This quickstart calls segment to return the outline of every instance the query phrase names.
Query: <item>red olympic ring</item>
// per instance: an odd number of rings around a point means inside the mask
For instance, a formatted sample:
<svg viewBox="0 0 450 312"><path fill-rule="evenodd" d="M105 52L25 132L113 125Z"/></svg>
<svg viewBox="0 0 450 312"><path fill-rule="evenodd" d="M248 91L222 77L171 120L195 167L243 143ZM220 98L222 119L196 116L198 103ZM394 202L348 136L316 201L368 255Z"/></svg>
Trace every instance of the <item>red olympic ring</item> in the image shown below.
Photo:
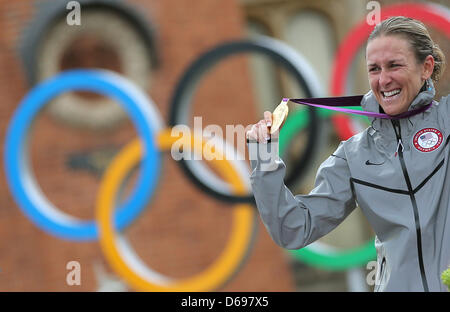
<svg viewBox="0 0 450 312"><path fill-rule="evenodd" d="M375 25L369 25L365 19L352 28L348 34L341 42L338 48L333 65L330 93L334 96L343 96L345 91L346 78L349 72L350 66L355 56L359 49L367 40ZM399 4L386 7L381 9L381 21L391 16L395 16L399 15L412 18L419 20L428 25L439 30L445 35L450 38L450 14L447 9L438 5L428 4L411 3L409 4ZM341 139L346 140L356 133L351 124L349 116L339 114L332 117L333 123L338 135Z"/></svg>

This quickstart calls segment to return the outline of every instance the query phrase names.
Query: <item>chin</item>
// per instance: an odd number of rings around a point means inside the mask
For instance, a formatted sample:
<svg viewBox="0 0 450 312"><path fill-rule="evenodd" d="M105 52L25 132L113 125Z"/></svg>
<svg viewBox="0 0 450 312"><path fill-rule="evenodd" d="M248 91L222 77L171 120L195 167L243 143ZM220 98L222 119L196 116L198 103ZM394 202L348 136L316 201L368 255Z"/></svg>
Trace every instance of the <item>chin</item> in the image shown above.
<svg viewBox="0 0 450 312"><path fill-rule="evenodd" d="M403 113L408 110L406 109L408 108L404 109L400 108L404 106L400 105L390 105L388 106L382 106L383 109L386 114L393 116Z"/></svg>
<svg viewBox="0 0 450 312"><path fill-rule="evenodd" d="M397 115L403 113L407 111L409 107L409 105L404 104L404 101L399 101L396 103L386 103L382 100L384 99L378 99L379 106L380 105L383 109L383 111L387 114L392 116Z"/></svg>
<svg viewBox="0 0 450 312"><path fill-rule="evenodd" d="M387 115L393 116L398 115L402 113L403 113L403 111L397 110L388 110L386 111L385 111Z"/></svg>

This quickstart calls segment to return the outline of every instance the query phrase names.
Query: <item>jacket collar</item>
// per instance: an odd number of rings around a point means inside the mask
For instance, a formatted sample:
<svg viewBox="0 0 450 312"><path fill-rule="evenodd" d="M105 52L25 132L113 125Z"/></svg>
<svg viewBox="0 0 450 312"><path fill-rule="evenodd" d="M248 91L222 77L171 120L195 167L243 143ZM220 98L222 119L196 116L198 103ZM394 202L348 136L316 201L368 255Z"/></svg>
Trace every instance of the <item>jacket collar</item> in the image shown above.
<svg viewBox="0 0 450 312"><path fill-rule="evenodd" d="M419 93L414 99L410 105L408 111L413 110L425 105L429 104L433 99L435 95L435 89L432 80L428 78L427 83L427 88L423 91L419 92ZM366 111L380 113L380 106L371 90L365 94L361 101L362 108ZM376 118L370 118L369 116L369 120L373 123Z"/></svg>

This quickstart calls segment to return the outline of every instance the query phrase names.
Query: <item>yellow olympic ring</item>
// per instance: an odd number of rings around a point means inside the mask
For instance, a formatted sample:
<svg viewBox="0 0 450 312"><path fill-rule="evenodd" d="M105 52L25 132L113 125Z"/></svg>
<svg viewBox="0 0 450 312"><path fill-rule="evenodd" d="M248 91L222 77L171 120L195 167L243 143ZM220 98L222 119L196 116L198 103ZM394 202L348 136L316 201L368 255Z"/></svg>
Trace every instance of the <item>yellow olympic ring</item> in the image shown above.
<svg viewBox="0 0 450 312"><path fill-rule="evenodd" d="M224 249L216 261L203 271L193 277L177 280L165 277L147 269L132 251L126 255L125 249L129 248L119 233L115 233L112 220L113 212L115 205L115 197L122 181L124 180L130 170L140 161L142 151L139 139L135 139L124 148L114 159L106 171L101 182L96 203L96 217L99 228L99 241L106 258L113 270L131 286L140 291L183 291L190 292L215 290L228 280L246 256L252 237L252 225L256 218L255 209L249 204L240 204L233 207L233 224L230 237ZM182 137L183 143L191 143L194 151L201 151L206 159L214 159L211 164L232 186L236 194L246 194L247 190L232 165L222 157L217 157L221 152L216 150L214 155L210 148L203 148L206 144L201 140L195 140L192 135L191 138ZM181 138L171 136L170 130L160 132L157 137L157 144L161 150L169 150L173 143ZM136 271L131 268L141 266Z"/></svg>

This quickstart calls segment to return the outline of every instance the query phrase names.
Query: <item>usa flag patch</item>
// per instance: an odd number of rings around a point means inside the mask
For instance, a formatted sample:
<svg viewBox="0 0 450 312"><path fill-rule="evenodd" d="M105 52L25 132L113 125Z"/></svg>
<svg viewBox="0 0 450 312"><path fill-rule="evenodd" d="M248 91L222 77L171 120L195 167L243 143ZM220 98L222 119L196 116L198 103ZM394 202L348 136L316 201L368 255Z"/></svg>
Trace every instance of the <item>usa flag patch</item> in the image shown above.
<svg viewBox="0 0 450 312"><path fill-rule="evenodd" d="M430 152L436 150L441 145L443 141L443 137L442 133L438 130L434 128L426 128L419 131L414 135L413 142L416 149L422 152Z"/></svg>

